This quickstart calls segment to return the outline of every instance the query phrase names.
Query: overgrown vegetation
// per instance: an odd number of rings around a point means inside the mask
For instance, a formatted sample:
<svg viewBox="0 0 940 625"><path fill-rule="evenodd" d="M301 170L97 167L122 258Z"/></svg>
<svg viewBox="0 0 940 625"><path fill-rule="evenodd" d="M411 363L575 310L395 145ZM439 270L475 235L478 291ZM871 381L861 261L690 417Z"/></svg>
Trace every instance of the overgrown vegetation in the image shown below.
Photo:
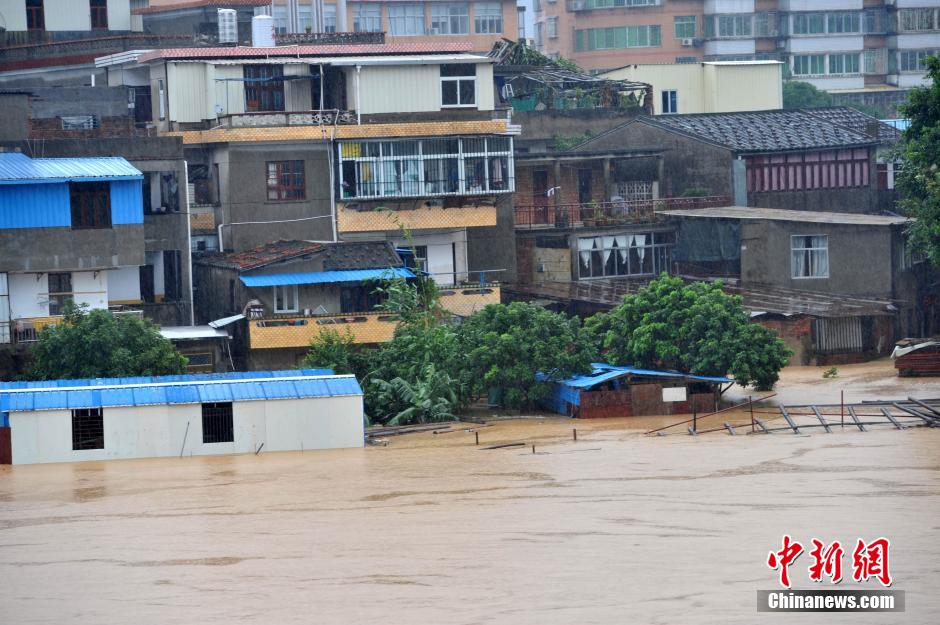
<svg viewBox="0 0 940 625"><path fill-rule="evenodd" d="M552 149L555 151L564 151L572 148L591 139L595 135L590 131L586 131L585 133L578 135L554 135L553 138Z"/></svg>
<svg viewBox="0 0 940 625"><path fill-rule="evenodd" d="M86 306L78 306L70 301L65 305L63 319L59 324L46 326L39 334L38 341L31 349L31 362L26 375L27 379L42 380L84 378L168 375L185 373L187 362L170 341L161 336L156 324L133 315L115 315L106 310L94 310L89 312Z"/></svg>
<svg viewBox="0 0 940 625"><path fill-rule="evenodd" d="M355 372L366 392L366 409L373 422L398 425L448 420L476 398L486 397L501 407L518 410L530 409L549 393L552 381L587 372L601 354L611 363L680 370L707 375L731 374L741 383L770 388L791 354L774 332L751 322L738 297L725 294L719 284L696 283L686 286L681 279L663 276L610 312L593 316L585 322L526 303L490 305L456 325L441 310L436 286L424 284L430 277L420 277L416 282L394 281L381 287L388 297L382 308L402 317L392 340L375 349L358 349L350 337L327 332L312 344L305 366L332 366L339 372Z"/></svg>
<svg viewBox="0 0 940 625"><path fill-rule="evenodd" d="M913 249L924 253L934 266L940 266L940 58L933 56L925 59L930 85L909 90L907 103L901 107L901 114L910 121L910 125L904 132L899 155L903 161L897 184L902 196L900 205L908 216L915 218L908 228L909 240Z"/></svg>
<svg viewBox="0 0 940 625"><path fill-rule="evenodd" d="M785 109L813 108L833 106L835 102L831 94L817 88L810 83L792 80L788 80L783 82L783 104ZM879 119L883 117L883 113L879 108L861 103L852 102L844 104L849 108L853 108L863 113Z"/></svg>

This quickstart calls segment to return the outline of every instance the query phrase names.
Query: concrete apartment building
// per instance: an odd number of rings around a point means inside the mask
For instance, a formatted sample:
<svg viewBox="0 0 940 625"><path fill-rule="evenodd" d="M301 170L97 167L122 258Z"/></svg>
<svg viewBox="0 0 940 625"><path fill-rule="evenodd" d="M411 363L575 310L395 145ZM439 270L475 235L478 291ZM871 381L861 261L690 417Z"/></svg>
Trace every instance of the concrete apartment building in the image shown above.
<svg viewBox="0 0 940 625"><path fill-rule="evenodd" d="M536 6L536 43L544 53L570 58L586 69L607 70L630 64L694 62L704 60L742 60L769 59L785 61L790 78L810 82L819 88L876 105L881 99L896 100L900 91L924 83L923 59L940 48L940 6L933 0L580 0L555 1L539 0Z"/></svg>

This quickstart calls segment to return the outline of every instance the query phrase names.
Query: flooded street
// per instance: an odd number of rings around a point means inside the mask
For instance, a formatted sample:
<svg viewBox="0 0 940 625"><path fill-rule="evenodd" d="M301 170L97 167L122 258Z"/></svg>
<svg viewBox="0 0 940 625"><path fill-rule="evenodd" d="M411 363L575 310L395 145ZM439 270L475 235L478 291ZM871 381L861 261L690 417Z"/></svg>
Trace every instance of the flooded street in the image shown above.
<svg viewBox="0 0 940 625"><path fill-rule="evenodd" d="M502 422L480 430L481 445L520 441L537 446L487 450L474 446L472 433L417 434L389 439L389 446L340 451L2 467L0 478L0 623L408 623L417 624L470 623L756 623L755 590L776 588L776 575L764 562L786 532L808 545L812 537L854 545L856 538L889 537L894 588L907 591L907 613L867 616L831 614L764 616L787 623L935 623L940 610L936 581L940 568L940 430L838 429L832 434L749 436L710 435L646 437L641 430L678 418L578 422L556 418ZM843 387L852 399L913 396L940 397L938 380L895 380L884 362L840 369L840 379L822 382L817 368L787 369L779 397L795 402L836 400ZM791 569L795 588L810 588L805 554ZM851 579L851 553L845 567Z"/></svg>

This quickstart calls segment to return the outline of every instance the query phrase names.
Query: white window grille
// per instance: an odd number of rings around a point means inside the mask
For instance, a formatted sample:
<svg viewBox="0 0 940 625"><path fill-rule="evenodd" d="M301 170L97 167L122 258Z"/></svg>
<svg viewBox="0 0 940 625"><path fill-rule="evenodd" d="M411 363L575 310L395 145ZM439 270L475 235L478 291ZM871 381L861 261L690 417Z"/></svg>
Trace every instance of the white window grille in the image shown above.
<svg viewBox="0 0 940 625"><path fill-rule="evenodd" d="M469 34L469 7L467 3L450 3L446 4L432 4L431 31L431 35L458 34Z"/></svg>
<svg viewBox="0 0 940 625"><path fill-rule="evenodd" d="M498 2L478 2L474 4L475 22L475 32L478 34L501 34L503 29L502 20L502 5Z"/></svg>
<svg viewBox="0 0 940 625"><path fill-rule="evenodd" d="M279 285L273 287L274 303L274 312L279 314L282 313L294 313L299 312L298 289L298 285Z"/></svg>
<svg viewBox="0 0 940 625"><path fill-rule="evenodd" d="M354 32L382 32L381 15L381 5L368 3L352 3L353 21L353 28Z"/></svg>
<svg viewBox="0 0 940 625"><path fill-rule="evenodd" d="M389 34L399 36L413 36L425 34L425 17L423 4L400 4L402 5L388 4Z"/></svg>

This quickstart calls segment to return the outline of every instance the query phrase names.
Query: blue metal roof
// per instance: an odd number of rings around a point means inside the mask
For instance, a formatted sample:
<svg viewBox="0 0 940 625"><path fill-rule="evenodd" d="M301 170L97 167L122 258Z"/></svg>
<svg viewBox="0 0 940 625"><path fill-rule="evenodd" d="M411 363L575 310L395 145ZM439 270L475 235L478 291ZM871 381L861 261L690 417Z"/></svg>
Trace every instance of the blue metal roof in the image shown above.
<svg viewBox="0 0 940 625"><path fill-rule="evenodd" d="M122 157L43 158L35 159L20 153L0 153L0 184L25 184L125 179L142 180L143 174Z"/></svg>
<svg viewBox="0 0 940 625"><path fill-rule="evenodd" d="M205 373L159 376L146 376L109 378L49 380L0 382L0 390L29 389L44 389L86 386L103 386L144 385L150 383L194 382L204 382L224 380L248 380L302 376L329 376L334 374L333 370L328 368L258 371L215 373Z"/></svg>
<svg viewBox="0 0 940 625"><path fill-rule="evenodd" d="M288 273L268 275L248 276L241 276L240 279L246 287L256 287L349 282L402 278L413 278L417 276L409 269L402 267L388 268L345 270L299 273Z"/></svg>
<svg viewBox="0 0 940 625"><path fill-rule="evenodd" d="M269 375L238 378L219 373L215 379L191 379L183 381L155 382L153 378L143 382L126 382L103 388L96 388L102 380L84 380L90 384L67 387L54 387L0 390L0 413L104 407L180 404L289 399L318 397L361 396L363 392L354 375L323 375L309 372L318 370L298 370L275 372L249 372ZM204 378L204 376L171 376L185 378Z"/></svg>
<svg viewBox="0 0 940 625"><path fill-rule="evenodd" d="M636 368L631 366L619 366L602 363L592 363L592 373L576 376L557 382L563 385L575 388L589 389L602 383L629 375L658 378L680 379L718 383L730 383L734 381L725 377L702 376L671 371L660 371Z"/></svg>

